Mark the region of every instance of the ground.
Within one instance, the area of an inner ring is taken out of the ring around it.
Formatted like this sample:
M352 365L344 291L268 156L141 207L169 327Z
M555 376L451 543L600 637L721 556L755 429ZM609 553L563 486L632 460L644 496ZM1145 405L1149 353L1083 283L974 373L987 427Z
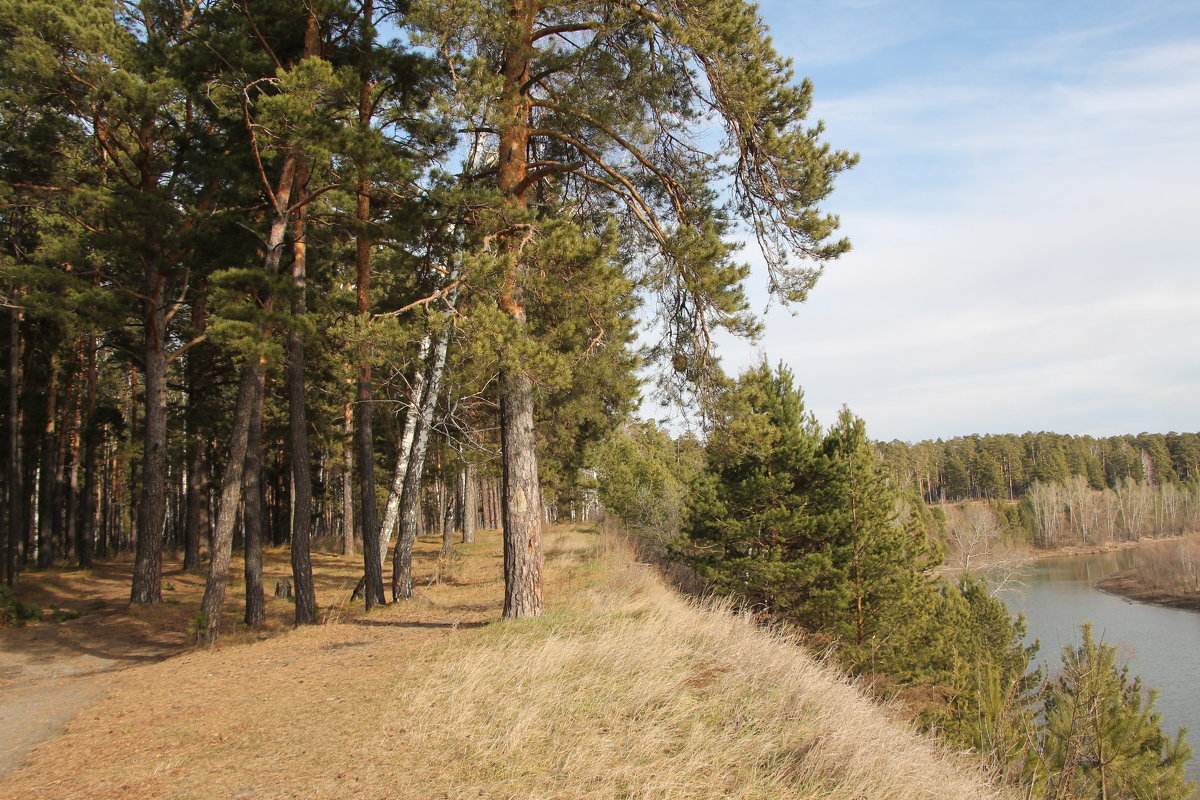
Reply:
M100 593L106 604L75 620L0 631L11 668L0 704L6 723L43 739L0 779L0 798L62 800L252 798L259 800L557 798L738 798L742 800L997 800L1005 794L987 783L967 759L946 752L876 705L840 674L786 637L725 606L694 603L674 593L610 533L561 528L546 535L545 615L536 619L501 621L503 589L499 535L489 531L447 560L438 558L434 539L418 542L416 598L365 613L347 600L360 568L357 561L319 556L321 624L291 629L289 603L271 599L266 630L237 628L239 596L231 596L227 633L215 647L193 643L199 578L168 570L171 601L154 608L126 609L121 566L48 576L60 608ZM284 552L268 558L268 586L286 572Z
M123 685L114 674L125 669L191 653L210 653L214 648L197 644L196 623L205 575L183 571L178 561L167 560L163 581L164 604L134 608L127 605L133 563L127 559L100 563L88 570L56 569L23 575L18 598L42 608L44 621L15 628L0 628L0 781L19 768L35 745L61 736L68 723L81 711ZM349 595L361 571L361 556L348 558L328 553L314 553L314 569L325 634L335 630L353 635L334 636L328 644L334 650L367 645L382 629L403 630L413 639L459 625L477 625L498 615L503 588L494 577L482 576L473 591L451 572L482 546L460 546L459 557L448 561L437 557L441 539L418 543L415 566L419 586L416 601L365 618L360 605L351 605ZM239 563L232 570L224 629L228 632L216 648L234 661L242 656L245 644L273 638L291 630L292 604L272 597L276 580L291 577L287 551L265 553L268 624L251 632L240 620L244 606ZM457 601L448 607L440 602L450 590ZM477 570L488 562L471 561ZM187 659L173 661L170 670Z

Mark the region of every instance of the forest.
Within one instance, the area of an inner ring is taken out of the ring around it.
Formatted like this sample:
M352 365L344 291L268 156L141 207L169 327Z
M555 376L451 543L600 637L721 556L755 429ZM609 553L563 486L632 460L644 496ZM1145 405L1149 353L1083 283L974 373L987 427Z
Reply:
M477 520L505 529L506 617L540 614L541 525L586 511L578 488L586 446L613 428L636 402L640 368L657 374L661 392L682 402L704 394L715 380L714 332L755 333L741 285L749 269L735 258L738 239L749 232L766 260L771 288L782 301L801 301L827 263L849 248L819 204L856 157L830 147L806 118L812 90L773 49L753 8L739 0L600 4L397 3L372 0L229 2L6 0L0 5L2 201L6 437L4 578L10 585L27 568L135 551L132 604L160 603L163 551L179 548L190 570L209 552L204 609L211 637L217 634L235 539L245 554L249 623L261 616L261 545L288 543L293 562L297 624L314 621L309 554L315 540L361 549L365 606L385 604L384 563L391 552L391 599L411 596L411 545L421 526L470 529Z
M1041 432L1018 435L980 435L914 443L895 441L878 443L880 454L902 489L916 489L929 504L972 500L1016 500L1025 496L1036 483L1065 485L1075 478L1082 478L1090 490L1117 489L1128 482L1179 485L1196 481L1200 473L1200 433L1141 434L1107 437L1075 436Z

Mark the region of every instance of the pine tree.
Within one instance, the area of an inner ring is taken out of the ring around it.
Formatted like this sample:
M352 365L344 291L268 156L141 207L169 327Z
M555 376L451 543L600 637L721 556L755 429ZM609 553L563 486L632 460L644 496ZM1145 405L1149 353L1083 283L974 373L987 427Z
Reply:
M693 483L685 551L694 567L721 593L736 595L758 610L815 627L821 627L826 607L837 606L845 588L835 576L831 553L813 539L810 495L820 436L815 420L804 412L803 397L786 366L775 369L763 363L745 372L717 402L713 429L706 449L707 467Z
M738 0L631 3L538 3L516 0L501 4L462 1L414 3L411 17L431 48L448 56L467 130L493 137L495 196L487 239L499 265L489 297L506 319L501 351L529 334L527 245L538 235L537 212L544 188L554 183L580 209L610 208L620 213L631 265L643 266L644 287L665 297L659 318L665 337L655 355L674 367L665 374L688 380L702 379L711 366L711 336L714 326L745 333L753 329L739 285L748 270L733 261L727 211L743 218L762 246L771 274L771 288L786 300L801 300L817 278L821 264L848 249L846 241L829 241L838 221L816 209L831 190L833 178L856 160L821 143L821 125L805 126L812 87L792 84L791 66L774 51L752 5ZM519 360L520 347L503 357L500 379L506 549L506 617L540 614L541 501L536 454L533 384ZM706 152L699 139L711 113L724 125L725 141L717 153ZM728 173L733 196L730 210L719 209L713 178ZM809 264L787 263L788 256L812 260Z
M859 669L900 673L915 654L911 643L921 628L933 589L928 575L938 560L926 540L923 528L910 517L898 517L896 499L887 482L861 420L844 407L824 440L815 467L809 512L812 516L812 543L827 553L838 592L829 594L821 605L809 611L807 625L819 625L845 643L848 660Z
M787 368L762 365L747 371L716 403L717 413L706 451L707 467L694 483L686 537L679 550L717 591L738 597L755 608L836 641L845 663L854 670L886 672L909 681L921 678L929 656L923 645L929 635L936 592L928 576L938 555L926 542L923 526L909 514L901 515L861 420L843 408L837 423L822 437L813 417L804 415L802 395Z
M1191 796L1196 788L1185 780L1184 768L1192 753L1181 729L1173 741L1161 731L1161 716L1153 711L1155 692L1146 692L1137 678L1130 680L1127 667L1118 664L1116 647L1094 640L1090 625L1083 625L1081 645L1063 647L1063 671L1047 692L1043 710L1045 721L1037 752L1030 757L1030 777L1047 798L1094 798L1106 800L1182 800Z

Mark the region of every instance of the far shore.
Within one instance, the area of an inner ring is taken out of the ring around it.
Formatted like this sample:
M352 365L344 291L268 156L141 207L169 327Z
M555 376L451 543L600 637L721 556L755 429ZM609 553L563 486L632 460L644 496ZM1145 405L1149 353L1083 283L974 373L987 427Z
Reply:
M1037 559L1090 555L1112 552L1129 549L1145 544L1178 541L1189 537L1186 535L1160 538L1144 538L1133 540L1100 544L1070 545L1062 547L1049 549L1033 549L1030 554Z
M1166 592L1146 586L1138 579L1135 568L1115 573L1097 582L1094 586L1101 591L1135 601L1195 611L1200 611L1200 592L1180 593Z
M1200 612L1200 591L1183 593L1171 592L1147 585L1139 578L1136 567L1114 573L1096 582L1094 586L1101 591L1134 601ZM1090 555L1129 549L1142 545L1180 541L1198 534L1192 534L1162 538L1149 538L1096 545L1072 545L1054 549L1033 551L1032 556L1037 559Z

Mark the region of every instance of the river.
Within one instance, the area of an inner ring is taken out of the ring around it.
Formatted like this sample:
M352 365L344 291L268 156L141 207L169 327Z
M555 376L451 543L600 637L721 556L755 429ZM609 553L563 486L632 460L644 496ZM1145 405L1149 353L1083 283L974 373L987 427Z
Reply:
M1052 675L1058 668L1062 646L1080 643L1078 625L1091 621L1095 638L1118 647L1119 654L1130 667L1130 674L1139 676L1143 684L1160 692L1154 709L1161 713L1164 733L1173 738L1180 726L1188 729L1188 740L1195 754L1187 768L1188 779L1200 783L1200 667L1200 613L1130 601L1096 590L1092 585L1112 573L1130 567L1132 550L1091 555L1042 559L1034 563L1021 591L1005 591L999 594L1011 611L1025 614L1028 642L1037 639L1042 644L1037 658L1049 665Z

